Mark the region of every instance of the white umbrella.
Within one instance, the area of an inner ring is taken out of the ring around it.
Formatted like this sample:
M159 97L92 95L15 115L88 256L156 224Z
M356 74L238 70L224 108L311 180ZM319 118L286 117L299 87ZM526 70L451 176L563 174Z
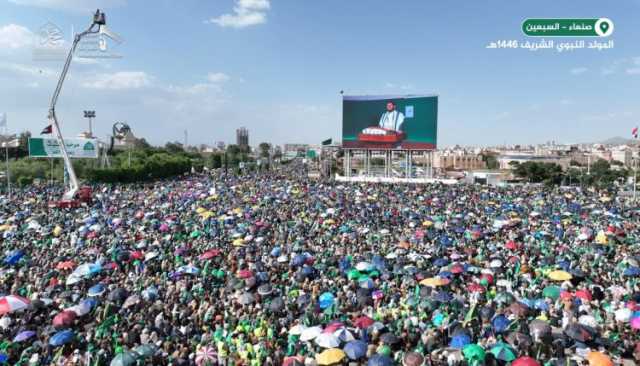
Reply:
M351 332L345 328L341 328L337 330L332 334L335 336L341 341L345 342L349 342L355 340L355 338Z
M598 324L596 320L593 316L587 315L583 315L579 317L578 322L581 324L594 328L598 326Z
M622 308L615 311L615 319L620 322L627 322L630 320L632 313L630 309L626 308Z
M372 269L373 269L373 265L371 263L365 262L358 262L355 268L359 271L368 271Z
M502 267L502 261L498 259L495 259L490 262L490 267L493 268L498 268Z
M159 256L159 253L154 251L153 251L145 254L145 261L149 261Z
M288 333L292 335L301 335L302 333L306 328L304 325L298 324L289 329Z
M322 333L315 338L315 343L319 346L325 348L334 348L339 346L340 344L340 340L335 335L328 333Z
M309 341L317 337L321 334L322 334L322 328L319 326L315 326L304 329L303 331L302 331L300 339L302 341Z

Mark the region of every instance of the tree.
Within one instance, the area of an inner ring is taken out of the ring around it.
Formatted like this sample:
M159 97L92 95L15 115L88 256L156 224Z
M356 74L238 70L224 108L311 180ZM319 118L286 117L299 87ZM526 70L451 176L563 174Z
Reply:
M266 142L263 142L259 144L259 151L260 157L267 158L269 157L269 153L271 148L271 145L270 144Z
M584 166L581 163L573 159L571 161L570 159L569 166L579 167Z
M135 140L134 144L134 148L137 149L144 149L142 150L150 149L152 146L147 142L145 138L139 138Z
M208 163L209 168L213 169L217 169L222 167L222 154L218 153L214 153L209 156Z
M164 149L169 153L175 154L179 153L183 153L185 152L184 148L182 144L178 142L167 142L165 145Z
M30 131L22 131L18 137L19 141L19 147L15 149L15 157L18 158L27 157L29 156L28 143L29 139L33 136L32 135ZM11 153L10 156L12 155Z
M491 154L482 154L482 159L485 163L486 167L489 169L497 169L499 168L499 164L495 155Z

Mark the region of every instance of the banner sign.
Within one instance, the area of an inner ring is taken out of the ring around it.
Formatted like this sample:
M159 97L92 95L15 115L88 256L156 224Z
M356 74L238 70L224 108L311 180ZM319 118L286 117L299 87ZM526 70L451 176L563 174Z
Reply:
M98 158L98 144L96 139L71 138L69 139L65 139L65 145L70 158L90 158L94 159ZM62 154L57 139L53 138L29 138L29 151L30 157L61 158Z

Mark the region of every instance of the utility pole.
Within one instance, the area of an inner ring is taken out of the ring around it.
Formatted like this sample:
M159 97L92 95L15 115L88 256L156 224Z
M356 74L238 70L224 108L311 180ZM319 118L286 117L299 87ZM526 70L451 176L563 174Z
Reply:
M92 119L95 118L96 114L95 115L95 110L84 110L84 118L87 118L89 121L89 131L88 129L89 137L88 135L89 138L93 138L92 129Z
M185 128L184 133L184 144L183 146L185 150L186 151L188 140L188 132Z

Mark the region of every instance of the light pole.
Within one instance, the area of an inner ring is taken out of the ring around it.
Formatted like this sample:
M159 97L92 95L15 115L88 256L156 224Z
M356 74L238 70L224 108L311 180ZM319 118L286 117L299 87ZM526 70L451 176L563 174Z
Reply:
M91 138L93 137L92 130L92 119L95 118L96 114L95 115L95 110L84 110L84 118L87 118L89 121L89 136L87 137Z

